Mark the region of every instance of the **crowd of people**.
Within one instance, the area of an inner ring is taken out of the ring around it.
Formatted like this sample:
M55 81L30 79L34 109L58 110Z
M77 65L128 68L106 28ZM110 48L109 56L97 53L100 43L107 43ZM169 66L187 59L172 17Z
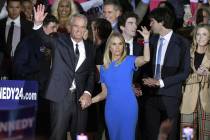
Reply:
M38 107L36 118L36 139L51 140L77 140L77 135L86 134L89 140L101 140L105 130L105 140L179 140L187 138L183 132L184 128L193 128L193 140L210 140L210 20L210 0L185 0L181 1L175 0L1 0L0 5L0 80L35 80L39 83L38 102Z

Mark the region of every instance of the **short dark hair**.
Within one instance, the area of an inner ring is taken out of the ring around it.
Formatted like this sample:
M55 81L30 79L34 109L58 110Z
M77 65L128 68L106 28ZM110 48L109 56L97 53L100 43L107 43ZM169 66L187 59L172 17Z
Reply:
M20 2L18 3L22 4L22 0L7 0L7 5L11 2Z
M163 26L166 28L173 29L175 18L172 12L167 8L157 8L152 11L151 12L149 15L149 19L153 18L158 22L163 22Z
M50 22L57 23L58 25L58 21L56 17L52 15L48 14L45 18L43 22L43 26L45 26L49 25Z
M120 26L125 26L126 22L128 18L135 18L137 20L137 24L139 19L137 15L138 14L136 14L133 12L125 12L123 15L118 18L118 27L119 31L121 31Z
M97 19L93 20L94 24L95 29L96 28L98 36L99 36L101 40L107 40L107 39L112 31L112 27L110 22L108 20L101 18L95 18Z

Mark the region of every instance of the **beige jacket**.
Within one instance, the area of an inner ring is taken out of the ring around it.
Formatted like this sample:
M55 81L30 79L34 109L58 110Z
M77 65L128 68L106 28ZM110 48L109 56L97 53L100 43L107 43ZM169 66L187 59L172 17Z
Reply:
M184 114L190 114L194 112L196 107L197 101L198 103L198 98L200 98L201 105L204 111L210 113L210 75L206 76L199 76L196 72L196 70L194 66L194 51L191 50L191 68L193 69L193 73L191 73L183 86L183 97L181 107L181 113ZM210 72L210 49L208 49L205 54L203 59L201 65L205 66Z

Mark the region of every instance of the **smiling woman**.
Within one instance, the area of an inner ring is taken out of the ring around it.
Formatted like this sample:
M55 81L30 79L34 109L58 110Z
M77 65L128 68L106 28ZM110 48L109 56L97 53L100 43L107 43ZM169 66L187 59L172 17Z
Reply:
M66 28L68 20L69 20L70 16L76 13L78 13L77 7L76 6L73 0L56 0L52 6L52 13L59 21L59 27L58 31L61 32L67 32Z
M210 73L210 26L206 24L199 24L194 30L193 38L193 42L191 50L191 72L183 87L183 96L181 108L181 128L180 133L182 133L182 131L185 127L189 127L193 128L195 133L194 134L195 139L201 140L202 139L209 140L210 138L209 132L210 130L210 125L208 119L207 119L210 115L210 91L209 87L210 79L209 77Z
M125 42L124 38L121 33L117 32L112 32L107 41L104 57L104 64L100 68L100 79L102 90L98 95L92 98L92 103L98 102L106 98L105 111L105 118L108 129L110 140L135 140L135 130L138 117L138 106L136 98L133 90L132 83L133 72L136 70L136 67L139 67L148 62L150 58L150 54L149 47L148 43L145 43L144 50L144 55L136 57L132 56L126 56ZM150 33L146 28L142 27L142 31L139 32L145 38L143 39L148 40Z

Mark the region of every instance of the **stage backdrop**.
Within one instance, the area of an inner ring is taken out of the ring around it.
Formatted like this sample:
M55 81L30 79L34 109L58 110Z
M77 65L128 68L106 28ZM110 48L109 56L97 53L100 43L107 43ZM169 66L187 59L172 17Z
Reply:
M35 138L35 127L37 104L37 98L38 86L37 82L33 81L23 81L5 80L1 80L0 83L0 140L34 140Z

